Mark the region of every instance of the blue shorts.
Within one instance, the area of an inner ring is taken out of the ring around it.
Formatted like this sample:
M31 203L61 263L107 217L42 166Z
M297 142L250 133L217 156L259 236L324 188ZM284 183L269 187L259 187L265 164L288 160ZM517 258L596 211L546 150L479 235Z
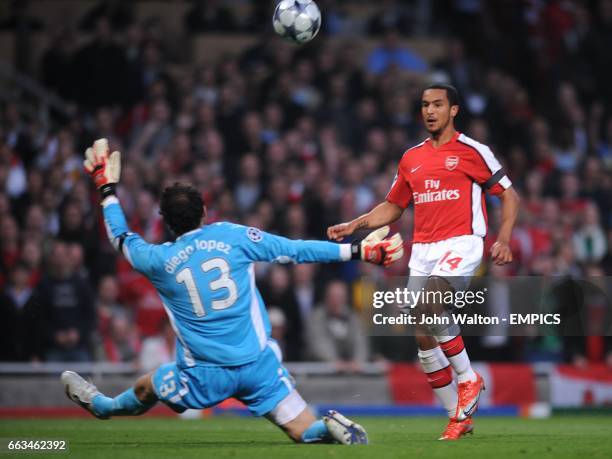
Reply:
M200 409L212 407L232 396L243 402L254 416L261 416L270 412L293 391L294 386L292 378L271 346L266 346L256 361L241 366L227 367L196 365L188 368L178 368L175 362L162 365L155 371L152 380L157 397L175 411L180 413L188 409Z

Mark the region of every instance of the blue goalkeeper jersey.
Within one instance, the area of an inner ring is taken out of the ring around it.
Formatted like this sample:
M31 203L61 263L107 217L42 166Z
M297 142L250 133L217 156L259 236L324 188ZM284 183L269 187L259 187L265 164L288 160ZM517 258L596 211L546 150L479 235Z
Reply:
M225 366L242 365L256 360L267 345L271 329L264 303L256 287L253 263L259 261L285 263L336 262L350 260L350 245L319 241L291 240L264 232L255 228L224 222L207 225L184 234L175 241L159 245L147 243L140 235L130 232L117 197L108 197L103 202L104 219L109 237L115 248L119 249L134 268L146 276L157 289L177 337L177 363L179 367L189 367L197 364Z

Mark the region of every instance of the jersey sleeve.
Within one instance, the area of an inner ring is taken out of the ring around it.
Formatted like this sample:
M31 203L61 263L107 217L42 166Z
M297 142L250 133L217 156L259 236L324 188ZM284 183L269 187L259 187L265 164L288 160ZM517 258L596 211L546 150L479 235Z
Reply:
M467 163L466 172L473 180L483 187L486 192L492 195L500 195L507 189L513 185L501 165L490 149L486 145L479 144L470 149L466 159Z
M160 246L146 242L141 236L130 231L118 199L114 196L109 196L102 202L104 221L108 237L114 248L122 253L133 267L138 271L144 274L149 274L153 272L159 264L155 262Z
M293 240L271 234L252 227L247 227L240 225L233 225L237 233L239 244L248 259L252 261L259 261L281 263L323 263L347 261L351 259L351 249L350 244L339 244L325 241Z
M412 198L412 190L408 182L404 178L400 170L399 167L390 189L386 197L386 201L393 203L404 209L406 209Z

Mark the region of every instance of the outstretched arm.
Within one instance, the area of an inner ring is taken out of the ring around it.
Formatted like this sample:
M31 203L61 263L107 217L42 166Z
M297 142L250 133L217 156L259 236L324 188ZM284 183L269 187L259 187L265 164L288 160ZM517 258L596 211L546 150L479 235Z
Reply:
M114 248L121 252L135 269L144 273L149 272L154 265L152 261L156 246L148 243L139 235L130 231L123 212L116 194L116 186L119 181L121 165L121 153L116 151L109 155L109 148L107 139L97 139L92 147L87 149L85 154L84 167L92 177L97 188L101 195L105 226L110 241Z
M384 201L369 212L358 217L350 222L338 224L327 229L327 234L329 239L338 241L360 229L376 229L394 222L401 217L404 209L397 205L388 201Z
M400 166L391 185L391 188L384 201L369 212L347 223L342 223L328 228L328 238L337 241L352 234L359 229L375 229L392 223L400 218L404 210L409 204L412 199L412 190L410 184L405 178Z
M239 227L239 231L244 231L246 236L243 248L248 258L254 261L263 261L285 263L337 262L353 260L361 260L377 264L387 265L397 260L403 256L403 241L398 233L389 238L386 237L389 231L388 227L382 228L371 234L362 241L355 241L350 244L338 244L325 241L315 241L293 240L263 232L254 228Z

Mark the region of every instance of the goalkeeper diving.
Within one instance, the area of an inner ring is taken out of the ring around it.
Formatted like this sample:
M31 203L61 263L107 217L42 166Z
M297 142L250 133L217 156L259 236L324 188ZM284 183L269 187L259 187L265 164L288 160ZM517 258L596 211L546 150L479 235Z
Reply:
M321 419L316 419L295 387L293 379L283 364L279 346L270 336L271 329L264 303L256 287L253 262L301 263L361 260L385 266L403 257L403 243L399 233L387 238L388 226L377 230L361 241L344 244L321 241L292 240L270 234L254 228L226 222L205 225L206 211L200 192L188 185L176 184L163 190L159 209L165 223L176 236L176 240L159 245L147 243L141 236L130 231L116 193L121 167L120 152L110 154L107 139L99 139L86 152L84 165L100 193L105 224L109 238L115 249L121 252L135 269L145 275L157 289L176 335L176 360L138 378L133 387L113 398L100 393L94 385L72 371L62 372L61 380L69 398L98 418L107 419L114 416L143 414L160 400L176 412L211 407L232 396L242 401L254 416L264 416L279 427L295 442L320 443L365 444L368 440L364 428L335 411L330 411Z

